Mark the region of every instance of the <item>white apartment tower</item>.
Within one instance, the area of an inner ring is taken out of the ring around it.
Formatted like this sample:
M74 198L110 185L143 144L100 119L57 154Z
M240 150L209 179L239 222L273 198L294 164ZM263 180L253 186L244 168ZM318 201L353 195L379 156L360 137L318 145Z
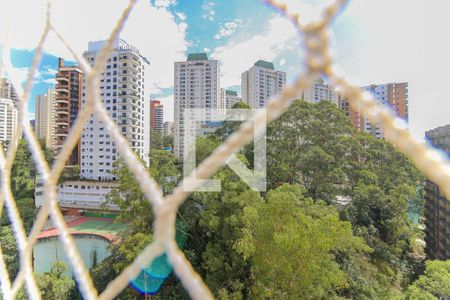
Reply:
M174 84L175 88L174 95L175 102L174 115L174 153L179 157L184 157L185 152L184 145L184 139L186 130L184 122L184 109L194 108L201 109L220 109L220 74L218 60L209 60L206 53L196 53L188 55L187 61L175 62L175 72Z
M44 140L47 148L54 147L53 142L56 130L56 126L55 122L56 112L55 113L56 104L55 99L56 93L55 89L48 89L46 93L36 97L35 106L35 133L38 138Z
M312 83L309 88L304 90L302 93L302 99L306 101L314 103L318 103L321 101L330 101L336 104L338 103L338 98L334 88L330 85L326 83L322 77L320 77Z
M235 91L231 90L227 90L222 88L221 90L220 97L221 98L220 105L221 108L230 109L232 108L234 104L241 101L241 98L239 98L238 93Z
M247 102L251 108L257 109L258 108L265 108L269 100L276 95L280 93L283 87L286 83L286 73L281 71L275 71L273 63L265 61L259 60L249 70L242 73L241 80L242 100Z
M18 120L18 111L13 100L11 99L0 98L0 142L4 142L9 141L12 139L13 134L16 129Z
M114 43L114 49L108 59L105 69L100 78L100 94L106 109L110 116L118 125L122 133L133 150L148 164L149 160L150 138L150 111L148 75L149 61L140 54L139 50L121 39L117 39ZM80 177L88 179L103 181L118 179L112 174L114 162L120 157L117 148L103 122L95 115L91 115L83 131L81 138ZM88 50L82 54L92 67L96 61L96 57L106 41L95 41L88 44ZM82 107L86 102L86 85L83 78Z
M17 92L14 86L11 81L7 78L0 78L0 98L7 99L11 99L17 107L17 103L19 100Z

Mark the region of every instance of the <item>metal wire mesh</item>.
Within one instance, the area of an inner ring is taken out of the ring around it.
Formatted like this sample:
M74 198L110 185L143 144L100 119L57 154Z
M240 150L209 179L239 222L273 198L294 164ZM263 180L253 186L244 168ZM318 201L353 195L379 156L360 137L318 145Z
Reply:
M193 179L207 179L224 164L229 156L239 151L243 146L252 141L254 130L258 130L279 117L312 81L317 76L321 74L327 77L332 85L340 89L343 96L347 98L351 106L359 109L374 122L381 122L386 139L408 156L425 175L438 184L446 197L450 196L450 162L430 146L415 139L400 119L395 116L389 108L384 106L362 91L334 73L329 50L328 28L333 19L346 3L346 0L338 0L324 10L322 19L308 24L301 24L299 15L290 13L289 8L272 0L264 1L269 5L277 9L293 23L304 40L306 56L306 72L300 75L294 83L285 87L281 94L269 102L266 113L261 112L254 115L253 120L246 122L193 171L172 194L164 198L157 184L148 174L138 158L131 149L103 105L98 82L113 47L113 42L119 35L137 0L129 0L128 4L99 54L95 64L92 68L76 54L52 24L50 0L47 6L46 24L39 41L23 93L20 93L19 114L19 123L6 153L0 148L1 187L0 200L0 213L5 204L12 225L20 254L20 269L15 280L11 282L6 267L3 255L0 248L0 282L4 299L13 299L24 283L30 299L41 299L35 279L31 260L33 247L36 242L38 234L49 216L60 233L59 238L67 254L81 293L85 299L112 299L128 286L130 280L137 276L142 268L146 266L156 257L165 252L176 274L189 294L194 299L212 299L213 295L175 243L175 222L177 208L186 200L190 193L185 190L195 190L199 181ZM67 161L81 134L83 128L91 113L96 114L104 124L118 147L121 156L136 177L152 206L155 218L154 225L154 239L120 275L108 284L107 288L99 295L68 230L57 204L56 185ZM78 62L86 78L87 103L79 113L76 121L52 168L45 161L42 151L30 125L25 118L27 104L34 78L42 56L43 46L50 32L54 32L59 39L73 55L74 60ZM11 190L10 181L11 169L22 133L27 140L39 173L43 177L45 203L38 213L30 234L26 236ZM7 70L12 66L6 62L1 66ZM190 189L181 189L184 184ZM5 45L4 54L8 52Z

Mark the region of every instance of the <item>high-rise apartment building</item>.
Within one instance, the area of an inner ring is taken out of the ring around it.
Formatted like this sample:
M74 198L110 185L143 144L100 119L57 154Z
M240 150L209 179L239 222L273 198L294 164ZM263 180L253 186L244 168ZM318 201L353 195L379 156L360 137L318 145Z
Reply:
M276 95L280 93L283 87L286 83L286 73L281 71L275 71L273 63L259 60L249 70L242 73L241 80L242 100L248 103L251 108L265 108L269 100Z
M48 89L46 93L37 96L35 103L35 133L38 138L44 140L46 148L53 148L55 144L53 144L56 139L55 133L56 133L56 93L55 89Z
M233 105L242 100L239 97L237 92L232 90L227 90L222 88L221 90L220 99L221 97L220 106L222 108L229 109L233 107Z
M304 90L302 93L302 99L309 102L316 103L323 101L330 101L338 105L338 99L334 87L326 83L322 77L320 77L312 83L309 88Z
M18 111L13 100L9 99L0 98L0 142L6 142L10 141L17 126L18 118Z
M11 81L7 78L0 78L0 98L7 99L11 99L17 107L17 103L19 100L17 92L14 86Z
M184 110L189 108L220 109L220 74L218 60L209 60L206 53L188 54L187 61L175 62L174 66L175 70L175 80L174 84L175 88L174 95L175 100L174 115L174 153L179 157L184 157L185 152L184 145L185 132L188 130L185 126ZM196 137L187 137L191 139Z
M363 90L372 94L375 99L384 104L389 106L398 116L408 122L408 83L388 83L386 84L375 84L362 87ZM360 110L351 108L347 100L339 95L339 107L341 107L349 118L352 125L360 131L364 131L378 138L384 138L384 134L381 128L381 124L380 123L372 125L370 121Z
M52 147L57 151L61 149L78 115L80 109L82 89L82 71L76 66L64 66L64 60L60 58L58 64L58 71L56 75L56 93L55 122L56 126L55 133L52 143ZM68 162L69 165L80 165L79 149L80 145L78 144L74 149Z
M149 160L150 138L150 101L148 75L150 62L140 54L138 49L121 39L117 39L114 43L114 49L108 58L106 66L100 78L100 95L107 111L112 119L117 123L123 135L127 140L132 149L148 164ZM102 181L116 179L112 172L114 162L118 160L119 154L117 148L103 122L94 113L89 119L82 133L80 144L81 153L80 176L84 178ZM88 44L88 50L82 54L91 66L95 64L97 56L106 41L95 41ZM83 79L82 106L86 104L86 85Z
M445 260L450 259L450 200L443 196L438 186L431 181L427 180L425 187L425 211L426 253L430 259L436 259ZM426 138L435 146L441 149L450 155L450 124L426 132Z
M163 121L164 107L159 100L151 100L150 103L150 119L151 117L150 124L151 130L155 130L161 133L163 132Z
M173 135L174 127L174 122L169 121L165 121L163 127L163 136L168 136Z

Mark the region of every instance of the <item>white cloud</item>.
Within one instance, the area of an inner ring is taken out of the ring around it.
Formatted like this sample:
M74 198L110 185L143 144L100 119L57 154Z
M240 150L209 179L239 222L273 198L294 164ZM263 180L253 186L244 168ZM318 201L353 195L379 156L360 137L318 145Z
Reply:
M185 53L187 48L186 33L187 26L185 22L177 22L174 15L168 10L167 5L173 4L175 1L157 1L158 6L151 6L148 1L138 1L123 30L121 37L139 49L143 55L147 57L151 63L149 72L150 80L157 87L165 88L173 86L173 62L178 60L185 59ZM109 35L127 4L128 0L98 0L94 1L86 0L73 1L55 0L52 7L52 23L78 54L86 50L89 41L106 39ZM13 0L1 6L8 14L0 18L0 34L9 27L9 39L12 48L35 49L45 24L45 14L46 0ZM46 51L54 55L72 59L69 53L55 35L51 33L44 46ZM33 20L33 22L26 22L22 20ZM24 11L23 7L28 7ZM0 36L1 41L4 36Z
M176 15L181 21L185 21L186 19L186 14L182 12L177 12Z
M203 52L208 53L212 50L208 48L203 48Z
M157 7L167 7L175 4L176 2L176 0L155 0L155 4L153 4Z
M214 35L214 38L218 40L222 38L223 37L227 37L232 35L237 29L239 27L242 25L242 20L238 19L236 19L230 22L227 22L221 25L217 34Z
M55 69L53 69L49 67L43 71L43 75L50 76L54 76L56 75L58 71Z
M3 67L1 71L0 77L4 77L9 79L15 87L18 94L21 95L23 94L23 87L29 75L29 68L25 67L14 67L11 62L11 50L3 48L2 53L0 64ZM41 80L42 75L40 71L36 69L33 80L36 82Z
M230 39L225 46L216 48L211 57L217 59L221 62L221 72L223 76L221 79L221 83L224 88L235 85L239 85L241 73L252 66L256 61L260 59L272 61L290 44L295 42L297 38L297 32L291 23L286 19L280 17L276 17L269 20L269 28L267 32L255 35L251 38L240 42L235 42Z
M49 78L45 79L42 79L41 82L49 84L56 85L56 83L57 83L55 78Z
M214 21L215 15L216 13L214 9L215 4L211 1L205 0L202 5L201 8L203 12L203 13L202 17L211 21Z

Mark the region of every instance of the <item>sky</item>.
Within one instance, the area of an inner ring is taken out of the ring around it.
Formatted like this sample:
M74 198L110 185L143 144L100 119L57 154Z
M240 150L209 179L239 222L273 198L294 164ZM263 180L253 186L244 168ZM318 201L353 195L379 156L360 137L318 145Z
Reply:
M272 61L277 69L287 72L288 81L292 81L304 70L303 59L302 37L288 20L259 0L140 0L131 15L120 37L138 48L151 64L149 72L152 98L161 99L165 107L164 116L166 121L173 120L173 62L186 60L187 53L206 52L210 58L219 60L221 71L221 87L240 91L240 75L260 59ZM330 30L330 37L335 71L344 76L352 83L363 86L374 83L409 82L409 127L416 138L423 138L424 131L450 123L450 77L447 72L450 68L450 18L446 15L450 8L450 0L352 0L335 20ZM127 2L126 0L53 0L51 22L78 55L86 50L89 41L106 39ZM2 4L5 13L0 20L0 44L8 43L12 49L10 59L13 69L8 75L15 83L24 82L37 44L44 27L46 0L11 0ZM58 56L73 62L72 55L52 33L44 45L45 53L35 80L29 104L29 119L33 118L35 96L54 86ZM301 21L307 22L320 17L321 9L332 1L326 0L279 0L301 15Z

